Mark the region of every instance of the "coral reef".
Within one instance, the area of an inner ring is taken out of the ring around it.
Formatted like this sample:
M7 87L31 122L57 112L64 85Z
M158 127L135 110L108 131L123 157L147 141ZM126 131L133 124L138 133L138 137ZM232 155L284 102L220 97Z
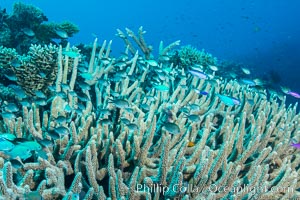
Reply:
M61 39L60 43L64 45L67 43L66 38L71 37L78 32L79 32L79 28L74 24L70 22L55 23L51 22L47 22L48 20L42 11L42 10L32 5L28 5L21 2L16 2L13 7L13 11L10 15L3 11L2 11L0 15L0 29L1 33L0 38L0 46L14 48L21 54L26 53L31 45L32 44L48 45L50 43L56 44L55 39Z
M13 118L4 118L1 122L1 143L8 134L14 135L20 143L25 140L35 141L43 144L42 150L34 150L30 159L23 159L22 164L16 165L16 161L8 156L10 152L0 151L0 194L6 199L25 198L29 196L41 197L47 199L130 199L290 199L299 197L299 172L300 156L296 149L289 144L291 140L299 141L300 117L296 110L297 105L286 107L285 101L280 101L273 96L269 97L233 80L228 81L216 76L209 79L201 79L191 74L183 68L176 67L169 61L160 62L143 58L128 47L123 56L117 59L110 57L111 42L104 42L97 52L97 38L94 43L89 65L82 65L78 56L73 56L70 51L65 54L61 46L58 51L57 61L55 91L48 101L51 106L32 105L22 107L22 114ZM228 105L222 101L219 94L225 95L240 103ZM210 95L199 95L198 91L207 91ZM149 52L143 51L147 56ZM151 77L156 73L156 78ZM153 84L154 79L159 79ZM70 67L72 71L68 74Z

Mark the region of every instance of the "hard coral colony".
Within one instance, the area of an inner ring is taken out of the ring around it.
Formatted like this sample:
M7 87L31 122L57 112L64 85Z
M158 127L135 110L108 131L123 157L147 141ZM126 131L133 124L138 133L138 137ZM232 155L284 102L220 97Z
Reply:
M20 66L14 68L18 85L10 86L15 94L14 104L22 108L22 113L7 101L1 102L2 113L0 141L0 193L2 199L30 199L34 198L53 199L251 199L291 199L299 196L299 152L289 144L291 140L299 140L300 118L296 111L296 105L286 108L284 100L280 102L276 96L269 96L237 81L224 79L215 75L215 70L209 71L212 67L203 68L203 73L211 75L204 79L190 73L190 69L172 63L174 53L171 49L179 45L179 41L164 47L160 45L159 60L155 60L151 54L151 48L145 42L143 36L144 32L141 26L137 35L127 28L127 34L118 29L118 34L127 44L124 54L116 59L110 56L111 42L103 42L99 49L97 38L94 43L89 63L84 62L85 58L77 48L67 45L64 49L60 46L31 46L32 59L21 61ZM50 62L44 70L33 75L34 79L25 71L41 62ZM0 56L19 57L13 50L1 47ZM131 37L146 57L141 56L129 40ZM2 58L1 67L12 67L10 62ZM205 95L199 95L198 91L206 91ZM40 73L49 73L44 77ZM5 55L6 51L13 52ZM50 73L52 78L48 80Z

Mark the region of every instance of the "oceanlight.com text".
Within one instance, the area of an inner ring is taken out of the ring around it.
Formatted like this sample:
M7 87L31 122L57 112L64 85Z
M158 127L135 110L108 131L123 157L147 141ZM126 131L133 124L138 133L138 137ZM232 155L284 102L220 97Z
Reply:
M200 193L205 190L209 192L216 193L226 193L230 192L236 194L236 195L243 194L243 195L248 194L252 194L272 192L275 194L278 193L294 193L294 188L288 187L278 187L274 186L269 188L265 186L261 187L257 187L248 185L244 185L236 187L220 186L213 184L209 186L204 188L200 188L196 186L189 184L182 185L176 184L175 185L171 187L167 186L164 186L160 184L152 184L150 187L144 184L138 184L136 188L138 192L139 191L153 193L160 193L163 195L170 192L178 194L189 193Z

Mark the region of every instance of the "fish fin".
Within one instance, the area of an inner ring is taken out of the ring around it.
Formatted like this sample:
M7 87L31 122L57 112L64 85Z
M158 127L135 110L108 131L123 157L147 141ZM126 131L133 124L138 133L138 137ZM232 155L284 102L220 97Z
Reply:
M296 139L292 138L289 140L289 145L292 146L296 144L297 144L297 143Z
M16 143L20 143L30 141L28 139L24 138L16 138L11 142Z

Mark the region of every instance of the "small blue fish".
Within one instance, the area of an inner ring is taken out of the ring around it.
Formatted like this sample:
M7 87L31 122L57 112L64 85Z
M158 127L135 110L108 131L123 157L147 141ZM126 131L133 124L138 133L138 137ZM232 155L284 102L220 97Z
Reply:
M112 121L110 119L104 118L106 119L101 119L100 122L101 125L108 125L112 124Z
M69 129L68 128L63 126L58 126L60 127L56 127L54 130L57 134L62 135L68 135L69 133Z
M9 141L5 140L1 140L0 143L0 151L8 151L12 150L15 146L14 144Z
M39 72L39 74L41 78L45 78L47 75L43 72Z
M247 101L252 107L254 104L254 100L252 99L248 99Z
M27 96L24 90L20 87L12 87L14 91L14 92L18 98L23 99L27 97Z
M79 199L80 195L77 193L73 193L71 197L71 200L79 200L80 198Z
M24 199L33 200L42 200L43 199L39 192L40 191L33 191L29 192L25 194L24 195Z
M201 79L207 79L208 77L205 73L195 70L189 70L189 71L192 75L197 77Z
M203 91L196 89L194 89L197 94L205 96L209 94L207 91Z
M59 134L55 131L50 130L50 131L46 133L54 140L59 139L60 138L60 134Z
M251 72L248 68L242 67L241 66L241 70L247 75L251 74Z
M111 61L111 59L109 58L102 58L101 61L104 65L108 65Z
M111 113L109 109L105 109L97 108L97 112L98 111L100 115L104 116L105 115L111 115Z
M87 72L85 73L80 73L80 75L83 79L88 80L92 80L93 78L92 74L91 74Z
M65 39L69 37L66 31L65 31L61 29L55 29L55 33L61 38Z
M296 92L290 91L286 93L296 98L300 98L300 94Z
M200 120L200 119L199 115L195 114L193 114L187 115L186 113L186 116L190 121L195 122L199 122Z
M18 145L24 146L31 150L32 152L32 150L37 151L42 149L42 146L38 143L34 141L28 141L20 143Z
M158 63L154 60L146 60L146 61L150 66L154 67L158 66Z
M130 124L126 124L130 131L134 131L138 130L138 126L134 123L128 123Z
M39 157L40 157L46 160L48 159L48 156L46 152L41 149L41 150L36 151L35 150L34 155L36 159Z
M43 92L39 91L35 91L34 94L35 92L36 97L40 98L45 99L47 98L45 94Z
M240 83L251 86L255 86L256 84L256 82L250 79L242 78L244 79L240 79Z
M4 75L8 80L13 81L17 81L17 78L15 74L8 72L10 73L8 73Z
M160 91L169 91L169 87L164 85L155 85L154 88Z
M72 109L70 105L68 104L66 104L64 108L64 111L67 113L71 113L72 111Z
M219 94L216 94L225 105L230 106L239 105L241 104L240 100L239 100L236 98L232 97Z
M67 122L67 118L64 116L57 116L59 117L55 118L55 121L60 124L66 123Z
M25 107L31 107L31 103L27 100L25 99L21 101L20 100L20 104Z
M45 98L38 98L34 100L34 103L39 106L43 106L47 105L47 102Z
M83 66L79 66L81 67L78 67L78 71L81 73L87 73L88 71L87 67Z
M47 147L52 147L53 145L53 144L52 140L46 139L41 139L43 140L38 140L38 141L42 146ZM58 137L57 140L59 137L58 135Z
M78 108L74 110L77 115L81 116L83 112L82 113L82 109Z
M13 103L9 103L5 106L5 110L8 112L18 112L19 110L20 109L16 106L17 105Z
M71 58L75 58L80 56L81 55L77 52L73 51L63 51L62 54L67 56Z
M35 35L35 34L33 30L29 28L25 27L27 28L23 28L22 31L24 34L30 37L36 36Z
M66 99L67 97L66 93L62 91L57 93L56 94L56 95L63 99Z
M18 68L22 66L22 64L18 58L15 58L10 61L10 65L15 68Z
M68 91L68 94L72 96L73 97L77 97L77 93L76 92L72 90L73 91Z
M189 105L191 110L199 111L200 110L200 106L197 104L191 104Z
M148 111L150 110L150 106L148 104L144 103L145 104L140 104L140 106L143 110Z
M164 127L169 133L174 134L180 134L180 128L174 123L166 122L168 123L166 123L163 125Z
M61 82L61 86L63 90L70 90L70 86L68 84L62 83Z
M90 90L91 89L90 85L85 82L78 82L78 86L83 90Z
M50 85L52 86L48 86L48 88L51 92L55 92L56 88L54 85Z
M120 121L126 125L127 125L131 123L130 120L129 120L126 118L121 118Z
M16 145L13 149L5 153L8 155L13 159L17 158L18 156L23 160L24 160L32 156L30 149L28 147L20 145Z
M129 101L127 101L123 99L113 99L115 100L111 100L108 102L113 104L118 108L123 109L121 108L125 109L123 108L129 108L130 106L128 102Z
M16 118L16 115L12 113L8 112L4 112L1 114L3 118L11 120Z
M1 133L0 136L0 141L3 140L7 140L12 141L16 139L16 136L14 134L8 133Z
M89 96L88 96L85 94L77 94L78 99L84 102L86 102L90 100Z

